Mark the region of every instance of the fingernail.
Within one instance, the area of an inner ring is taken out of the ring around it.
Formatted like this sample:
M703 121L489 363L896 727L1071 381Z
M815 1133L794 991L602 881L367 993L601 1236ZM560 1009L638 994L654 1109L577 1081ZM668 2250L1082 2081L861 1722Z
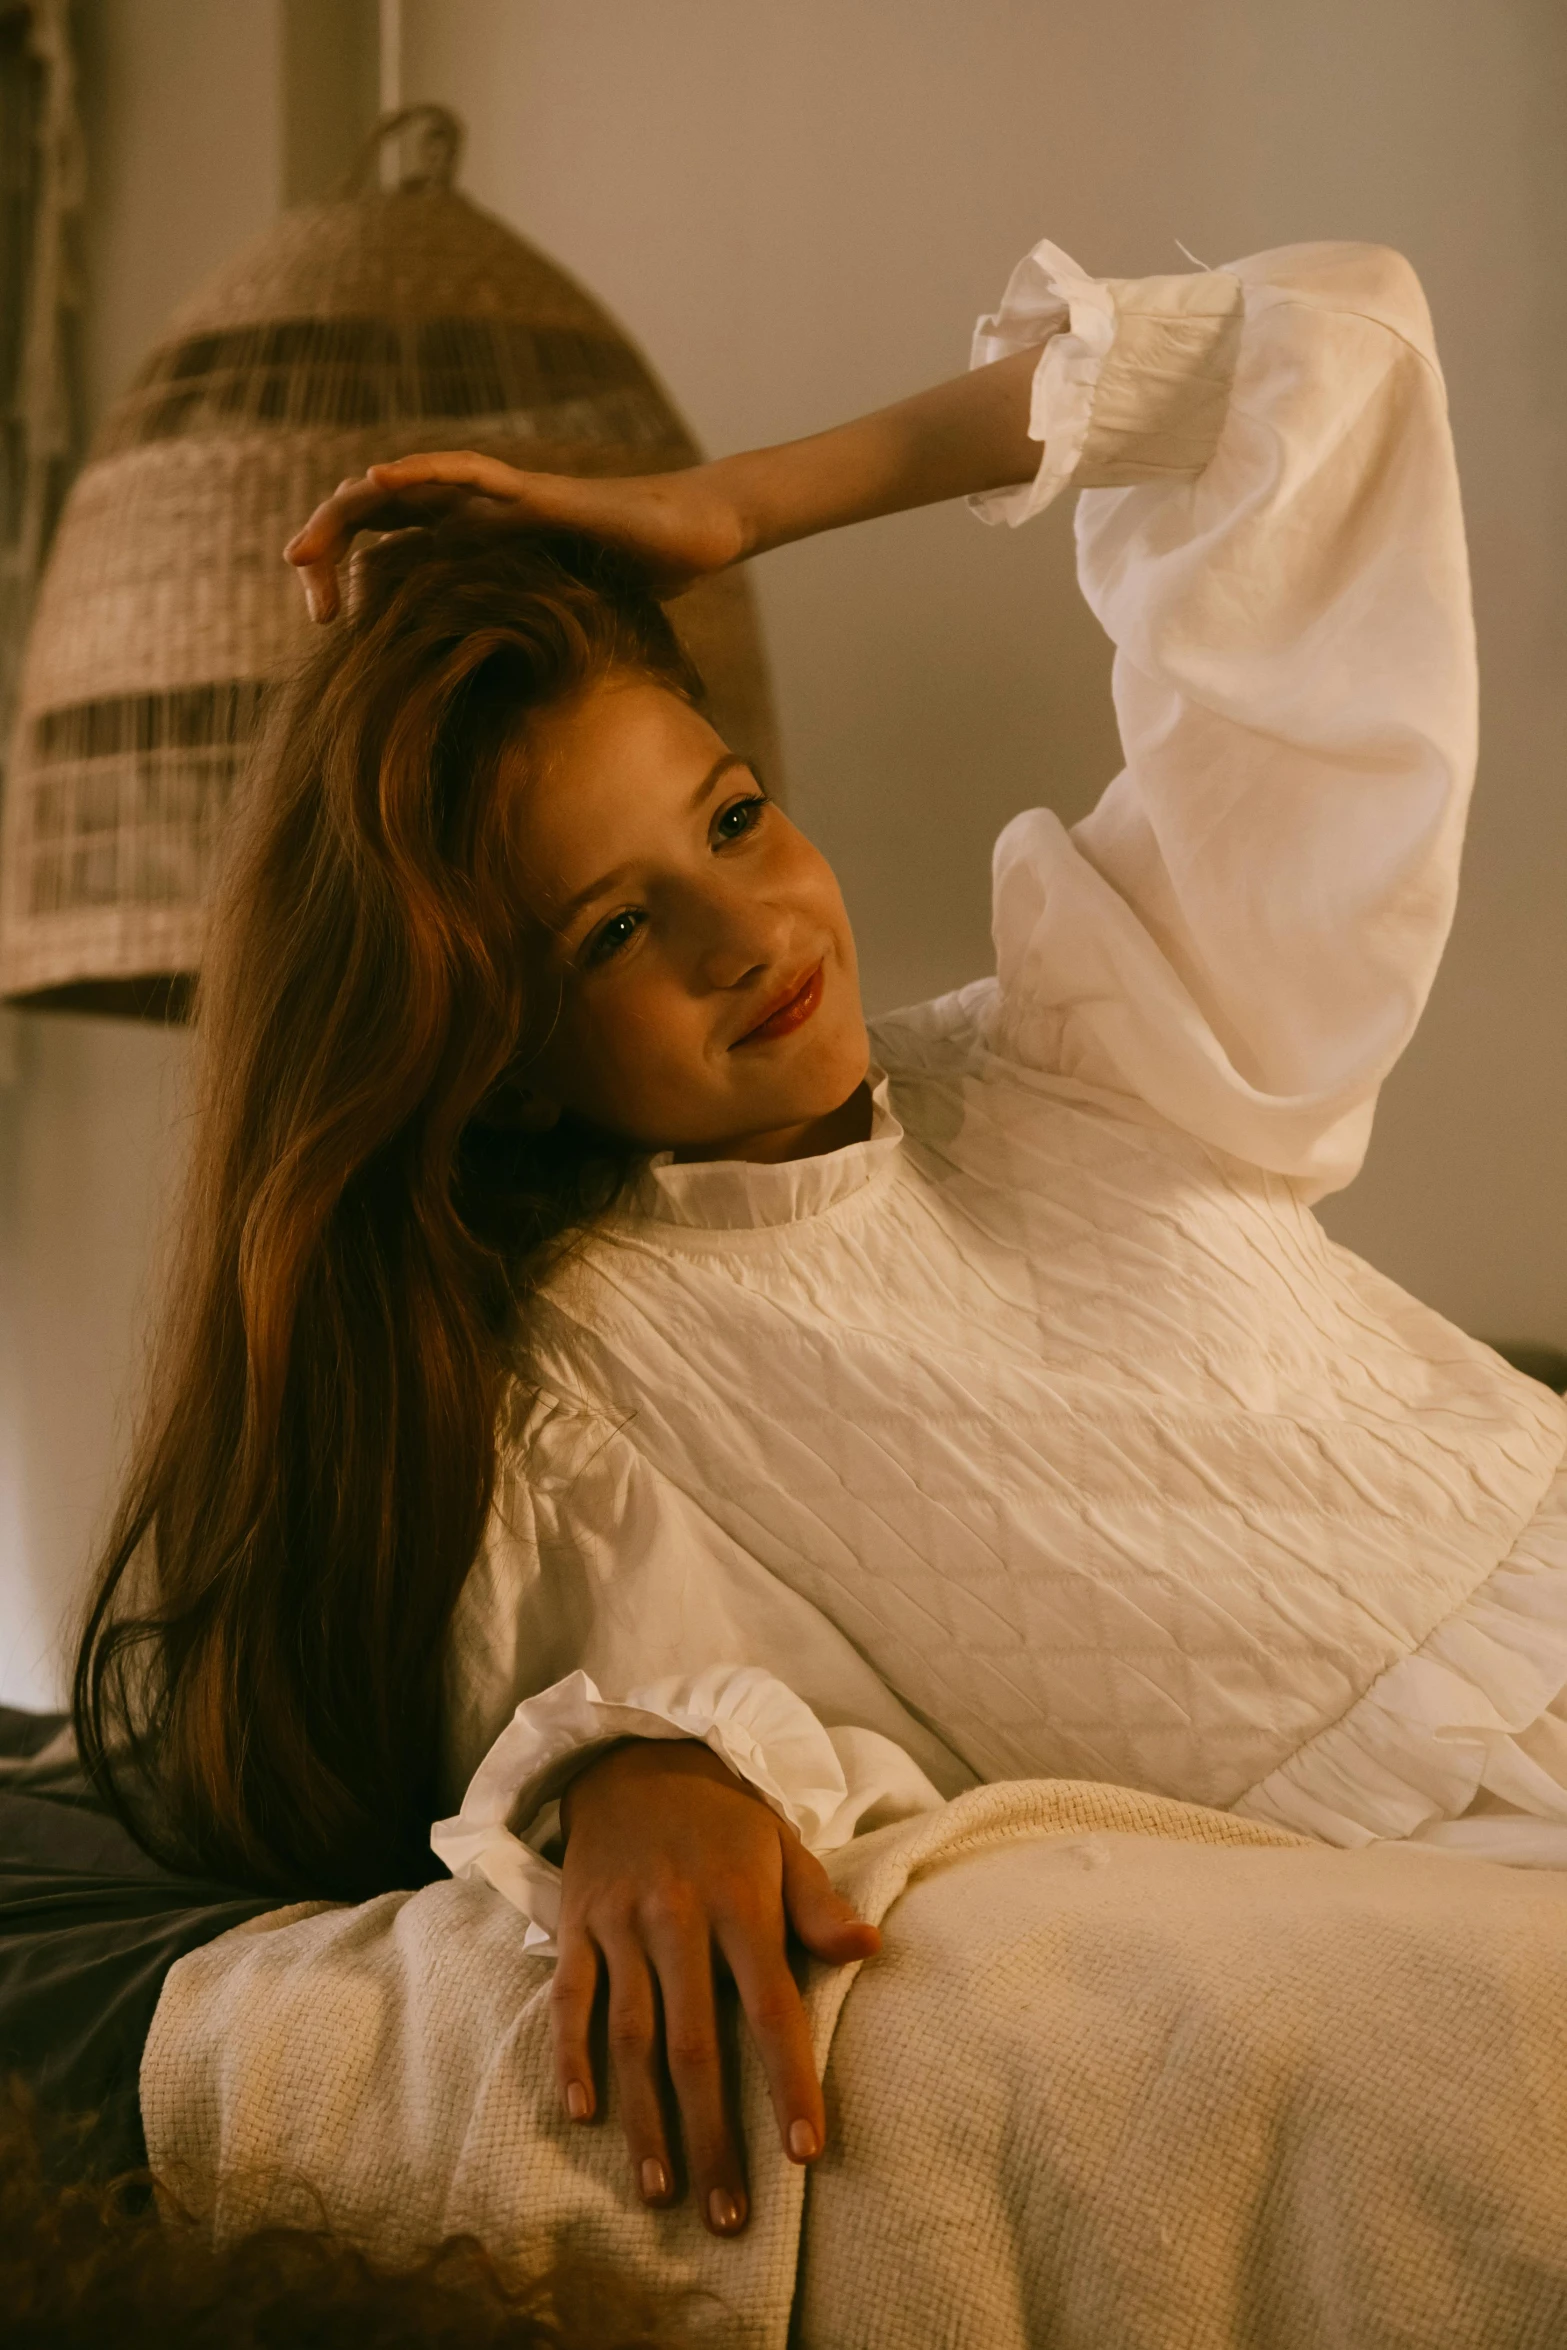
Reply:
M798 2161L809 2161L819 2153L819 2143L816 2132L810 2123L802 2119L797 2119L790 2125L788 2133L788 2146L791 2156Z
M711 2192L709 2199L709 2211L713 2227L720 2232L729 2232L738 2227L741 2221L741 2208L735 2197L725 2190L716 2189Z
M650 2201L662 2199L668 2194L668 2178L664 2165L657 2158L649 2157L643 2160L640 2167L641 2190L644 2198Z
M565 2092L565 2102L568 2115L575 2120L585 2119L589 2111L589 2100L587 2092L582 2083L574 2080L567 2085Z

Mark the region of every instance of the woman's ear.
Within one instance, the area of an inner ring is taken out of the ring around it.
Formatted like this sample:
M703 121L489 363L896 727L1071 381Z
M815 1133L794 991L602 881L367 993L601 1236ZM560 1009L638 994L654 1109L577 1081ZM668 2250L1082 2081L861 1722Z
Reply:
M562 1105L550 1096L511 1079L502 1079L485 1097L475 1114L482 1123L509 1131L543 1133L555 1127L562 1113Z

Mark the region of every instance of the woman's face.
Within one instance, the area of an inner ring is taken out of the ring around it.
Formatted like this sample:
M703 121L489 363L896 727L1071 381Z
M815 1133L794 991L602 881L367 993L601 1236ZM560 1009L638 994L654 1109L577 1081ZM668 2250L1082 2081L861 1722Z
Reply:
M851 1138L841 1128L867 1072L868 1050L852 935L833 871L701 715L669 690L640 677L616 675L530 723L516 763L523 881L535 919L541 1001L560 1010L522 1076L546 1110L556 1105L646 1146L692 1157L784 1159Z

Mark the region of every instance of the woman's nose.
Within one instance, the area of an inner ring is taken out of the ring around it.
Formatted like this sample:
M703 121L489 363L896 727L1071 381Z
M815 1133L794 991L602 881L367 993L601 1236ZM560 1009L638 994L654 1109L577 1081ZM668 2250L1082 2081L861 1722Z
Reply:
M716 990L734 988L786 959L792 926L786 909L739 893L717 892L704 905L698 971L703 985Z

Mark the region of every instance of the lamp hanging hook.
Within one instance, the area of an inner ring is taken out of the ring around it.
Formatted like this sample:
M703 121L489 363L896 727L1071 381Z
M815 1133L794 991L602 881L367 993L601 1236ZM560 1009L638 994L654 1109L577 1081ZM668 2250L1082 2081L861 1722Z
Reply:
M402 174L399 184L402 188L450 188L455 180L465 141L465 125L455 111L434 102L416 102L382 115L371 130L355 158L333 192L341 197L362 194L387 140L401 137L415 122L423 125L417 143L415 168Z

